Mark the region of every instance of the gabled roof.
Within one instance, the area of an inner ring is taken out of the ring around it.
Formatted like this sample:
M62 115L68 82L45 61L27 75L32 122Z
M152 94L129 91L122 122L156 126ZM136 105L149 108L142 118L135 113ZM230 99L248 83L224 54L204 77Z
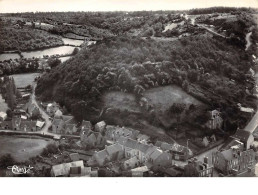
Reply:
M150 137L144 134L139 134L137 137L137 139L145 140L149 140L150 138Z
M91 129L92 127L92 125L90 121L87 121L83 120L82 123L81 127L82 125L82 127Z
M7 117L7 114L6 113L1 111L0 113L0 117L3 118L3 119Z
M105 121L102 121L98 122L96 125L95 123L95 127L101 127L106 126L106 125Z
M237 130L237 131L233 137L234 137L243 141L246 142L249 138L251 134L247 131L243 130Z
M98 152L97 152L93 155L97 158L102 160L103 162L106 158L110 157L109 156L108 152L104 149L105 150L102 150Z
M36 126L42 128L45 123L46 122L38 121L36 122Z
M74 124L66 124L65 127L66 130L73 130L74 126L75 127L77 126Z
M62 116L63 113L62 112L59 108L55 113L55 116Z
M82 171L81 167L79 166L77 167L70 167L70 175L81 175Z
M82 161L77 161L69 163L65 163L57 165L52 166L52 171L54 175L54 176L58 177L56 176L67 176L70 172L70 168L73 167L81 167L82 170L84 167L83 161L81 160Z
M160 150L156 148L150 155L150 157L152 160L156 160L163 152Z
M148 167L146 166L141 166L143 167L138 167L130 170L133 172L145 172L149 171Z
M149 148L151 147L153 146L151 146L137 142L136 147L135 145L135 149L137 149L142 152L145 153L146 153Z
M88 140L90 140L95 143L97 140L96 136L95 136L94 132L90 132L92 133L88 135Z
M121 145L117 143L106 147L106 150L109 155L115 154L116 152L123 151L123 149L122 145Z
M63 121L63 119L60 119L54 118L53 123L52 121L52 125L60 125Z
M136 163L140 160L135 156L131 158L124 161L126 163Z
M225 150L221 152L222 156L228 161L232 160L233 158L233 150L231 149L227 149L229 150Z
M79 161L80 159L80 157L78 153L73 153L69 154L71 160L74 161Z

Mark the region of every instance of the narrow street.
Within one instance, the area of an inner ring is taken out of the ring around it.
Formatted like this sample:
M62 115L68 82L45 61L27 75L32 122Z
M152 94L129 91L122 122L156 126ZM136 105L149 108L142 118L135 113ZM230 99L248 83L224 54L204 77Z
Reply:
M35 82L33 85L33 92L31 96L31 99L32 103L36 105L39 109L40 113L42 117L43 119L44 117L45 123L42 129L43 130L38 131L38 133L43 134L51 135L57 137L57 138L61 136L53 133L48 132L49 127L53 124L52 123L50 119L49 120L49 115L39 106L36 100L35 93L35 89L37 85Z

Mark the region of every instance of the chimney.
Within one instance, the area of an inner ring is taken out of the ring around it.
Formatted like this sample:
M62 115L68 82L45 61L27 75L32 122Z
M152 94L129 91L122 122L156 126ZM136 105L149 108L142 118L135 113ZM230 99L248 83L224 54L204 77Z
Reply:
M209 158L208 157L204 157L204 164L205 162L208 166L209 162Z

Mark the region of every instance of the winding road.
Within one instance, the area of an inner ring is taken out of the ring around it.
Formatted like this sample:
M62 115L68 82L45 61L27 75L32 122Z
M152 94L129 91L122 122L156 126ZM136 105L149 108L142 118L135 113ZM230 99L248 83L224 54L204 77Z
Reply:
M33 85L33 92L31 96L31 102L36 105L35 106L39 108L40 113L42 117L45 121L45 123L42 129L39 131L37 132L39 133L44 135L44 134L53 136L58 139L60 139L61 136L57 134L48 132L49 127L53 124L52 123L50 119L49 120L49 115L39 106L36 100L35 93L35 89L37 85L36 83L34 84Z

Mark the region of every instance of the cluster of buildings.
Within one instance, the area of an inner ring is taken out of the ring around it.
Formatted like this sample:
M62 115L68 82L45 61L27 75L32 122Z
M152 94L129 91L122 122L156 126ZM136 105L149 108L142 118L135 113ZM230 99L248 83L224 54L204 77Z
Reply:
M41 115L38 107L30 101L28 103L24 105L23 109L14 109L12 112L12 116L11 118L7 118L5 112L1 114L6 117L3 117L0 121L0 130L11 130L18 131L31 132L35 132L41 130L45 124L44 120L41 119Z
M239 129L234 136L231 136L229 140L223 146L220 150L221 151L217 151L212 154L212 162L214 166L214 167L221 177L222 176L253 176L255 171L255 167L257 159L257 156L254 150L255 149L254 142L254 138L251 132Z
M65 112L64 109L65 108L62 108L55 102L51 103L49 103L45 104L41 103L42 108L45 110L48 115L50 120L52 120L51 131L56 134L67 134L69 135L76 134L78 130L77 126L77 122L75 121L74 116L62 114Z
M29 101L31 94L31 86L23 88L16 89L13 79L11 78L12 77L4 79L6 80L2 88L3 91L6 91L5 96L8 103L9 111L9 115L5 112L1 111L0 114L0 130L12 130L17 131L34 132L40 130L41 130L45 123L43 119L41 118L41 114L39 109L30 99Z

